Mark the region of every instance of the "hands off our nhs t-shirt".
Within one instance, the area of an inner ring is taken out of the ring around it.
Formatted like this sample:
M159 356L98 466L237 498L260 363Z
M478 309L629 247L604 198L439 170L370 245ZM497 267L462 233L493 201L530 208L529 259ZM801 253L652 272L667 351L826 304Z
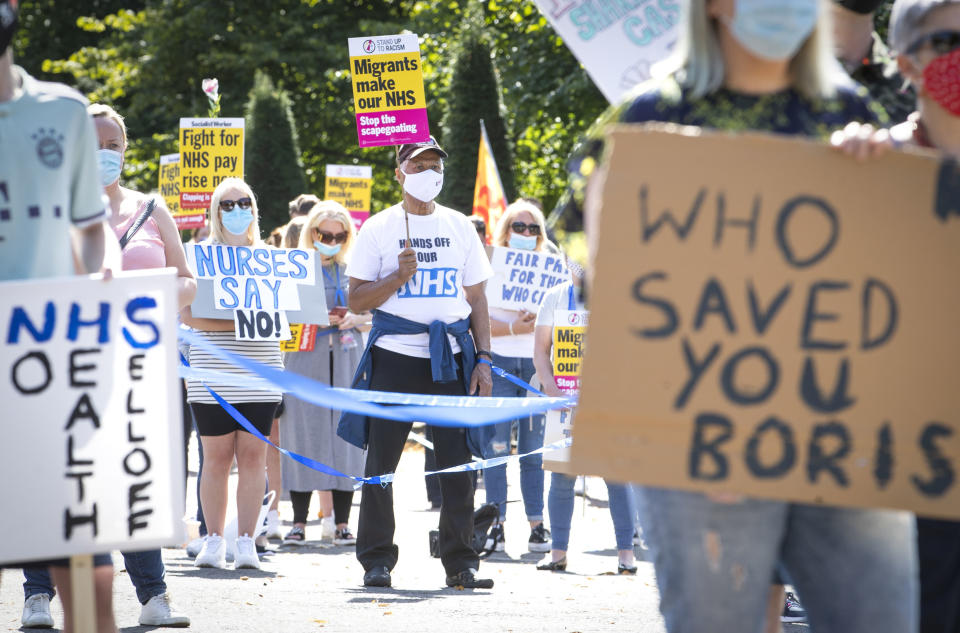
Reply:
M471 307L462 288L484 282L493 275L484 249L473 226L465 215L437 204L432 214L424 216L409 214L409 230L413 249L417 254L417 271L412 279L391 295L378 309L419 323L428 324L438 320L449 324L470 316ZM398 255L405 248L406 222L403 208L398 204L375 214L363 224L350 255L347 276L366 281L379 281L398 269ZM430 358L428 334L412 335L385 335L376 340L377 347L409 356ZM454 354L460 350L453 337L449 337Z

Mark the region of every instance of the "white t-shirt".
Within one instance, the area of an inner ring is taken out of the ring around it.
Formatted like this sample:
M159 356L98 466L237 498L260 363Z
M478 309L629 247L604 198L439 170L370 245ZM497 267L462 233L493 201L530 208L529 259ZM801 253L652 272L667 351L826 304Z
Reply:
M106 209L96 156L97 138L92 121L86 112L86 100L77 92L61 84L37 81L20 68L13 66L22 83L22 90L15 99L0 104L0 280L24 279L75 275L69 227L81 228L106 219Z
M558 310L573 310L582 311L586 309L580 298L580 294L575 287L572 289L573 297L573 305L570 304L570 296L572 284L568 282L556 286L552 288L545 294L538 311L535 326L544 326L553 327L555 324L555 312Z
M482 283L492 276L491 267L473 225L463 214L437 204L433 213L423 216L408 214L410 237L418 257L418 268L414 277L386 300L378 309L420 323L429 324L437 320L450 324L469 316L472 310L462 287ZM405 246L406 232L405 213L399 204L375 214L363 224L351 253L346 273L350 277L366 281L379 281L398 269L398 255ZM425 333L416 335L384 335L377 340L376 346L409 356L429 358L429 336ZM453 337L449 337L454 354L460 350Z
M501 356L516 358L532 358L534 349L534 333L499 336L491 336L491 351ZM518 314L516 311L499 308L490 308L490 314L491 320L498 320L505 323L509 323L515 320Z

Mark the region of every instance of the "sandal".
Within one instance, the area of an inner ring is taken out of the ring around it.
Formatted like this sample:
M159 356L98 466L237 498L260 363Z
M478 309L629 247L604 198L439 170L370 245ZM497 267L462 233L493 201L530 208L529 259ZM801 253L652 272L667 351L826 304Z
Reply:
M538 570L549 571L565 571L567 566L567 560L565 556L558 561L552 561L538 565L537 568Z
M305 544L305 532L303 528L294 526L283 539L283 545L292 545L299 546Z

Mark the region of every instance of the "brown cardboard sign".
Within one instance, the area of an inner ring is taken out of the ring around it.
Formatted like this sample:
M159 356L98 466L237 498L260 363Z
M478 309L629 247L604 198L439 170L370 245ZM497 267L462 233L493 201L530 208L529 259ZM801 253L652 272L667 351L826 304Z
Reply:
M847 506L905 508L924 515L960 517L960 230L955 166L927 153L895 153L862 164L820 143L758 134L733 135L667 126L614 127L598 213L599 232L589 296L591 314L570 465L575 471L656 486Z

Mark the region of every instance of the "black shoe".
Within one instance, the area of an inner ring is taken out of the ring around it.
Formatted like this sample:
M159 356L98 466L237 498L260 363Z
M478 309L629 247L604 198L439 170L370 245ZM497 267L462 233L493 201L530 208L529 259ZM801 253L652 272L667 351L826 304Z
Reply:
M528 542L528 552L541 553L550 551L551 547L551 534L549 530L545 528L544 524L540 523L539 525L531 530L530 536Z
M627 566L622 563L618 563L617 575L636 575L638 568L635 566Z
M505 535L502 525L496 524L491 527L484 545L484 551L489 552L505 552Z
M549 571L565 571L567 567L567 560L565 556L557 561L551 561L540 564L537 567L538 570Z
M804 622L807 618L807 614L796 597L793 592L786 592L784 608L781 617L781 621L786 623L797 622Z
M376 566L367 571L364 575L363 580L364 586L371 587L391 587L391 577L390 572L386 566Z
M447 576L446 583L448 587L476 588L485 589L491 589L494 585L493 579L481 579L476 577L476 570L470 568L451 576Z

